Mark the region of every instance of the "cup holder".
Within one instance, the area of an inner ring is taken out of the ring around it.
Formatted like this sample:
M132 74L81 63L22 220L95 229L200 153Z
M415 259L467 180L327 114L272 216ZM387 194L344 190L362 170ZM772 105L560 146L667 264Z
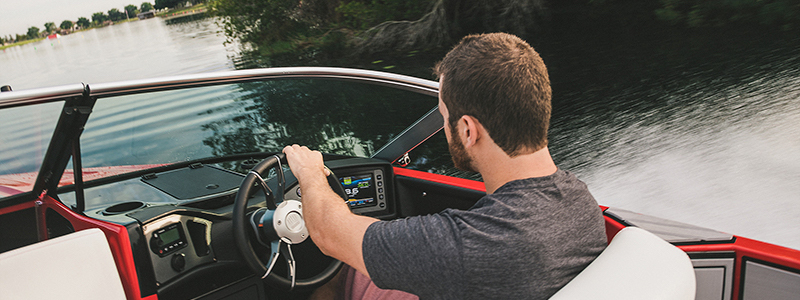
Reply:
M146 206L147 204L143 202L139 201L130 201L132 202L127 202L116 204L105 209L102 212L103 215L114 215L123 213L142 208Z

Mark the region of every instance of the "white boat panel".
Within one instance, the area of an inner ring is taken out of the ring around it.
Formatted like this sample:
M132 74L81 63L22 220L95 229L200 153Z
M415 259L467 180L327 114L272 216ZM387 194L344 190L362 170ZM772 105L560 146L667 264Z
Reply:
M0 254L0 299L44 299L121 300L126 298L112 254L104 233L99 229L94 228L80 231L20 248Z

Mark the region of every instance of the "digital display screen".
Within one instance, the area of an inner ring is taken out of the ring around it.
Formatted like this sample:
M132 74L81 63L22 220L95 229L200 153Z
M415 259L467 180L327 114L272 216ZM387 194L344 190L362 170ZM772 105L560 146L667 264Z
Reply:
M162 233L161 233L159 237L163 245L166 245L171 244L180 239L180 236L178 231L179 229L178 227L174 227L174 228L167 230Z
M365 174L361 175L357 175L341 177L339 179L343 186L348 198L347 200L348 204L351 208L374 205L376 204L375 199L376 193L372 174Z

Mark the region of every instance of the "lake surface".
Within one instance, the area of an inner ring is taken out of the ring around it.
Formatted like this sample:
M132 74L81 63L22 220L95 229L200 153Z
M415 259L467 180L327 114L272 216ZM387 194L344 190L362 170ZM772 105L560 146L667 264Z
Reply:
M681 31L663 27L642 27L588 20L567 20L555 16L550 22L551 28L526 39L541 53L548 66L554 90L550 148L559 166L574 172L587 183L600 204L675 220L800 249L800 76L800 38L785 33L714 29L691 31ZM16 90L81 82L94 83L234 69L244 64L237 44L223 45L224 39L212 18L168 24L157 18L120 24L8 49L0 53L0 85L9 84ZM399 60L386 59L380 64L372 65L373 57L352 65L376 68L393 64L389 71L425 76L436 57L419 56Z
M168 24L159 17L145 20L128 22L102 28L94 29L63 36L57 39L47 40L6 49L0 52L0 85L11 85L14 90L78 83L99 83L174 75L219 71L233 69L232 57L236 56L238 48L236 44L224 46L225 37L217 33L220 29L211 18L200 20Z

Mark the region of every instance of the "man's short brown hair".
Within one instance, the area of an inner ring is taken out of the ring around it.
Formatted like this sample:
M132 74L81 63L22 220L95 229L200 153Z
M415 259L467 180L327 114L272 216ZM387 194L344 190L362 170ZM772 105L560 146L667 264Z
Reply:
M440 79L440 93L449 113L449 125L454 128L458 119L465 115L473 116L482 124L496 144L512 157L537 151L547 146L547 133L551 112L551 89L548 74L543 61L536 51L527 43L514 35L502 33L491 33L465 36L435 67L435 73Z

